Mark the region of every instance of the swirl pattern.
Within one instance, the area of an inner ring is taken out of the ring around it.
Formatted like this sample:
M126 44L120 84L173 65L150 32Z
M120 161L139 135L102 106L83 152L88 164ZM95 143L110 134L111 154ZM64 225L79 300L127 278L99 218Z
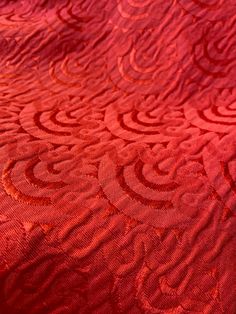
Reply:
M233 0L30 0L1 0L0 8L0 232L0 313L19 314L101 314L105 313L150 314L236 314L235 232L236 224L236 48L236 6Z

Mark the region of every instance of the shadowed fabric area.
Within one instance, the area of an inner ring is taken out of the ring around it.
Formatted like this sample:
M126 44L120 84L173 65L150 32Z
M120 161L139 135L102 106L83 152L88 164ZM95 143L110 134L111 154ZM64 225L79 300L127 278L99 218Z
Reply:
M236 0L4 0L0 0L0 314L236 314Z

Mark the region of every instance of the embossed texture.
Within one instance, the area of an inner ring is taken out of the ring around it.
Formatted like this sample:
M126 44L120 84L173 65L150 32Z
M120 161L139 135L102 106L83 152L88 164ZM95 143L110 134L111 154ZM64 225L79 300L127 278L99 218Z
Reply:
M236 36L236 4L234 0L1 0L0 4L0 173L0 313L19 314L143 314L198 314L236 314Z

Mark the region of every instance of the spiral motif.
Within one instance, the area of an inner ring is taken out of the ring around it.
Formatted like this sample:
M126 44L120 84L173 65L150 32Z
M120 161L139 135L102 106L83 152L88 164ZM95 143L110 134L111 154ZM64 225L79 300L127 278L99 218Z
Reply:
M198 29L192 29L193 33L185 34L183 38L179 40L179 55L182 60L184 70L188 75L188 80L189 82L198 84L199 88L203 90L208 88L213 89L221 89L221 90L234 88L235 84L235 57L234 59L236 45L234 37L235 24L226 21L212 23L200 24ZM183 49L183 46L187 48L186 53Z
M113 313L178 314L200 313L209 314L235 314L235 286L236 162L236 58L236 6L234 0L24 0L1 0L0 5L0 276L0 313L23 314Z
M63 150L51 151L44 150L38 157L30 155L30 153L23 152L21 159L9 159L4 165L2 172L2 177L1 179L2 189L6 192L0 197L3 204L12 203L12 207L7 206L6 214L15 216L18 215L27 219L31 218L32 211L35 212L33 221L42 221L44 215L44 211L50 208L50 214L46 221L60 220L65 214L72 215L76 210L79 202L85 203L98 194L98 186L96 180L91 174L91 170L81 165L79 171L74 171L74 165L77 164L77 159L73 160L73 156L67 152L67 157L65 154L60 157L60 153L63 153ZM63 211L58 211L55 205L63 207ZM23 213L21 209L22 204L27 208ZM6 197L7 194L10 198Z
M190 222L192 217L195 215L195 211L198 207L197 204L201 198L202 203L199 209L203 206L204 200L209 191L205 180L197 177L198 172L201 172L201 166L197 163L193 163L183 160L178 160L177 153L174 158L168 151L163 150L160 158L155 159L150 163L136 158L124 165L115 163L108 155L101 161L98 174L99 181L106 196L111 203L124 214L149 225L162 228L179 223ZM196 176L188 177L189 182L192 182L189 189L183 188L181 180L175 178L176 167L180 167L178 171L184 179L190 168L192 172L196 171ZM164 165L168 165L169 171L161 170ZM202 195L200 196L198 192L201 185ZM188 204L192 201L193 207Z
M181 113L177 111L170 114L167 110L165 104L159 104L155 100L156 108L152 110L144 111L140 110L139 108L123 112L118 110L112 106L108 107L106 111L104 120L109 131L116 136L126 140L130 140L138 142L152 143L159 142L167 142L176 137L181 136L182 132L190 125L182 117Z
M190 1L186 0L177 0L178 3L184 12L190 14L196 18L205 19L212 21L216 21L220 19L221 19L221 14L223 9L225 15L229 18L234 14L235 7L235 3L232 1L228 1L226 2L222 0L212 0L208 1L193 0Z
M234 129L236 121L236 110L235 103L233 102L223 106L223 105L219 106L213 105L206 109L201 109L199 110L193 106L189 104L185 104L185 115L187 120L194 125L201 129L206 131L210 131L220 133L231 133Z
M175 84L171 78L174 74L178 76L178 71L175 45L172 40L168 41L164 40L166 30L165 23L158 28L143 30L129 36L118 30L114 32L112 43L115 48L115 53L111 52L109 55L108 64L108 71L109 69L111 79L116 86L124 91L131 93L135 91L142 94L156 94L162 92L165 94L174 89L174 84ZM173 40L179 29L173 29ZM119 41L119 45L115 44Z
M137 0L112 0L108 7L115 7L115 13L111 18L111 22L115 25L121 28L126 29L132 29L130 30L149 28L154 27L164 19L171 7L171 1L156 0L156 1L147 0L143 1Z

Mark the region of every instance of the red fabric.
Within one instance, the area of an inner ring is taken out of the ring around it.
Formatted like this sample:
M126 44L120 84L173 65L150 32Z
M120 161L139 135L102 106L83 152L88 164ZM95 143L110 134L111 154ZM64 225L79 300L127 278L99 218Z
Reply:
M236 308L236 66L236 0L18 0L0 0L0 173L0 313L17 314L102 314L125 313L187 314L192 313L215 314L236 314Z

